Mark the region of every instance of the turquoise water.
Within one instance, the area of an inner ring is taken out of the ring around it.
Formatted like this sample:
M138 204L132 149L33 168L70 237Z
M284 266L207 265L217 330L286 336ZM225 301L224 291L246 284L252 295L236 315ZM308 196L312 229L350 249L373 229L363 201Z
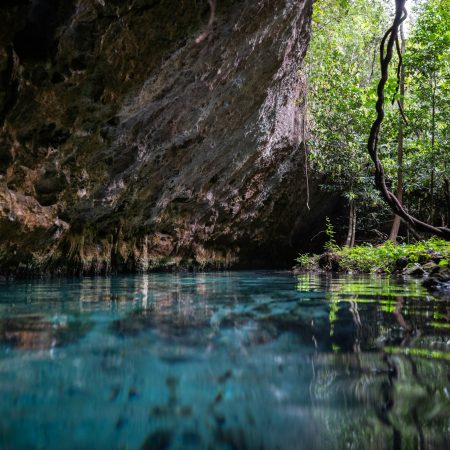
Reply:
M281 272L232 272L226 273L162 274L42 281L0 281L0 449L377 449L450 448L450 299L429 296L418 282L363 277L296 276Z

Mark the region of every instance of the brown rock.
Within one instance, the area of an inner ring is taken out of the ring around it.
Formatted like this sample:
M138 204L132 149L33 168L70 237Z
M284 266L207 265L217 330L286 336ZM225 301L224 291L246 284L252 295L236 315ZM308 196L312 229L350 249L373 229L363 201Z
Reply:
M339 255L335 254L331 252L326 252L320 256L318 263L319 267L325 270L338 271L339 271L339 265L340 259Z
M310 210L306 208L303 134L305 82L300 70L310 37L312 1L277 0L266 2L222 0L218 4L214 30L198 45L195 38L206 29L207 17L206 2L153 1L125 2L100 2L92 0L75 0L71 2L55 1L53 10L45 12L47 2L8 2L0 8L0 43L2 82L0 89L0 141L9 144L0 153L2 193L0 208L11 211L0 216L0 270L14 260L40 255L47 268L82 271L147 269L164 262L224 265L285 262L289 264L326 215L338 207L330 196L320 192L314 180L310 180ZM46 238L30 241L32 229L47 230ZM10 213L24 226L10 229ZM69 224L55 235L54 220ZM15 257L8 248L13 240L18 245Z

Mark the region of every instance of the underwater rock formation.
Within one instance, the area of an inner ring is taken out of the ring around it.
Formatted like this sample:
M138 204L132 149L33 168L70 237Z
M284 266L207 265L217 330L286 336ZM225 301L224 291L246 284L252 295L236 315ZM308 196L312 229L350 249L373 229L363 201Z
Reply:
M315 180L310 180L308 209L305 170L304 122L305 84L301 69L310 36L311 0L218 0L214 26L200 44L195 40L206 28L209 15L208 2L188 0L133 0L17 0L2 2L0 9L0 258L1 272L99 272L113 270L142 270L174 266L230 266L291 261L301 242L307 242L333 205L328 195L319 192Z

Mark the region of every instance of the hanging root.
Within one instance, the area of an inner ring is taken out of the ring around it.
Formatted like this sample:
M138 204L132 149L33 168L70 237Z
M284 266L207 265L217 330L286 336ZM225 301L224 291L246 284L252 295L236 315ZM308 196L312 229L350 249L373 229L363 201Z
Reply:
M210 8L210 15L208 23L206 30L199 35L195 40L196 44L199 44L205 40L211 32L212 30L215 18L216 4L216 0L208 0L208 1Z
M387 186L384 172L384 168L378 156L378 143L381 124L384 119L384 89L388 79L388 73L389 65L392 59L394 46L397 42L397 52L398 50L398 34L401 23L406 19L407 15L405 7L406 0L395 0L396 6L395 15L392 26L389 28L383 37L380 46L380 54L381 76L379 83L378 82L376 108L377 116L371 127L368 143L368 151L375 167L375 184L377 188L394 213L398 215L416 230L433 234L445 239L450 240L450 229L445 227L436 227L430 224L424 222L410 215ZM400 73L402 61L399 57L399 65L397 69L397 75ZM402 117L406 120L402 111Z

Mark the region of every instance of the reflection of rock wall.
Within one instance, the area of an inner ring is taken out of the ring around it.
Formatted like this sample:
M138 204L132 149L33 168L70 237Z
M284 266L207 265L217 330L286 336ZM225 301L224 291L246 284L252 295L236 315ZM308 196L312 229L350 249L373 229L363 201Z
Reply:
M89 330L90 324L87 320L83 321L78 319L68 321L67 317L62 317L57 321L48 319L38 315L24 316L4 319L0 319L0 345L6 345L26 350L48 349L65 345L75 342Z
M285 258L289 261L297 246L329 209L312 182L311 211L307 211L302 139L303 108L304 83L298 71L309 41L311 0L276 0L269 2L219 0L215 28L208 38L197 46L194 39L206 26L209 11L206 2L137 0L130 2L79 0L2 1L0 45L0 266L14 271L52 267L61 270L144 269L175 264L223 265Z

